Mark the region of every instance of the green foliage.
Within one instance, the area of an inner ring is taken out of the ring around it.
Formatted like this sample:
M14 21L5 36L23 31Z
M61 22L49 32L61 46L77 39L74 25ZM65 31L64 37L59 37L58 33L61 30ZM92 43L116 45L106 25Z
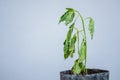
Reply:
M74 63L73 68L72 69L74 74L79 74L81 71L81 66L78 61L77 59Z
M66 8L67 11L62 15L59 21L59 23L62 22L66 21L65 22L66 26L67 25L73 21L75 15L74 10L75 9L70 8Z
M76 35L75 33L71 40L71 45L69 50L70 52L71 57L73 57L73 53L75 52L75 47L76 39Z
M86 58L86 53L87 47L86 46L86 42L83 38L83 42L82 40L81 46L79 50L80 62L83 62Z
M91 35L91 39L93 39L94 29L94 20L91 18L90 17L88 29L89 29Z
M70 55L71 59L73 57L76 50L77 48L78 52L77 51L78 55L78 59L76 59L72 68L73 73L76 74L80 74L81 72L85 74L87 73L86 68L86 60L87 54L86 56L87 52L87 48L86 35L86 30L84 25L85 21L81 14L80 13L80 12L75 10L71 8L66 8L67 11L60 17L59 23L64 22L65 22L65 25L68 26L68 25L70 26L66 36L66 38L64 42L64 59L67 59ZM94 20L90 17L88 18L90 19L89 21L88 28L91 36L91 40L93 38L94 30ZM79 18L77 17L79 17L82 23L82 28L78 29L80 28L75 27L76 20ZM81 38L79 37L81 37L80 34L83 33L83 37ZM76 49L76 44L75 46L76 42L78 44L77 47ZM81 43L80 40L81 39Z
M70 54L71 56L72 58L74 51L75 53L75 44L76 40L76 36L75 34L72 38L72 34L74 27L74 22L69 28L69 32L68 30L66 38L64 42L64 57L66 60L69 56Z

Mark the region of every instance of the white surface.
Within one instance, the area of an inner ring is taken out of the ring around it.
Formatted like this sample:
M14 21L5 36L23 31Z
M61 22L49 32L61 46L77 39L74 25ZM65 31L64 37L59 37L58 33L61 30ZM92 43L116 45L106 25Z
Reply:
M92 42L88 36L88 59L87 66L91 68L97 68L106 69L110 70L110 80L115 80L119 79L119 71L120 65L119 61L120 53L120 34L120 19L120 8L119 10L120 4L119 6L120 2L119 0L0 0L0 80L59 80L59 72L63 70L70 69L73 64L74 59L70 59L65 61L63 58L63 46L62 44L64 40L67 28L65 28L63 24L59 25L58 24L59 17L62 15L65 10L66 7L72 7L78 10L80 10L84 17L91 16L94 18L95 22L95 31L94 40L93 38Z

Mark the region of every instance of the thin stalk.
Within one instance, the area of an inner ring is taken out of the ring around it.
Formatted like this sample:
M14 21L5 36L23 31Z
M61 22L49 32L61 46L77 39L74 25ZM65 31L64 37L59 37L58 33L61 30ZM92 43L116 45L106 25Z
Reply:
M78 30L78 28L74 27L75 30L79 32L79 33L83 31L84 30Z
M79 52L79 48L80 44L79 35L79 31L77 31L77 35L78 43L78 54ZM80 55L79 54L79 56L80 56Z
M86 54L85 55L87 54L87 45L86 36L86 32L85 27L84 20L80 13L78 12L80 11L76 11L78 14L82 22L82 24L84 35L84 40L86 43ZM87 74L86 63L86 57L88 56L85 56L85 71L86 75Z
M75 28L77 32L76 31L77 37L77 41L78 49L78 53L79 53L79 49L80 43L79 36L79 32L82 32L77 28ZM79 55L79 56L80 56L81 55Z
M79 38L79 32L82 32L82 30L77 29L79 28L74 27L74 28L77 32L76 31L77 37L77 42L78 48L77 46L78 50L78 54L79 52L80 41ZM75 23L78 17L79 17L78 15L75 19L74 23ZM80 56L80 55L79 54L79 56Z
M80 11L76 11L78 14L82 22L82 25L84 33L84 38L86 41L86 32L85 27L84 20L80 13L78 12Z

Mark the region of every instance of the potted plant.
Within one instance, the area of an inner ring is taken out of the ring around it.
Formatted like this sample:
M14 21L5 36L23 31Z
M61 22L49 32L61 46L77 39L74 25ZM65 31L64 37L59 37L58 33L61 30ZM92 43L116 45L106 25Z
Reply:
M65 40L63 44L64 44L64 58L66 59L70 57L73 58L74 54L74 53L78 53L78 57L75 61L73 67L72 66L71 70L61 71L60 74L60 80L109 80L109 72L108 70L96 69L89 69L86 67L87 55L87 47L86 28L88 28L89 31L91 36L91 39L93 39L94 31L94 22L93 18L89 17L85 18L84 19L80 12L72 8L66 8L66 12L60 17L59 23L64 22L66 26L69 26L69 29L66 36ZM85 21L87 21L88 25L87 27L85 25ZM79 27L75 27L79 24L78 23L79 19L80 21Z

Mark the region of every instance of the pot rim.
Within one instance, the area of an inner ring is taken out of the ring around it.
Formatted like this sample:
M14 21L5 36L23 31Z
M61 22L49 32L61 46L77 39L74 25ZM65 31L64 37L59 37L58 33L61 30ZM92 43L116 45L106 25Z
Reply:
M87 70L91 70L96 72L92 73L83 75L85 76L97 74L99 74L108 73L109 75L109 70L102 69L92 68L87 68ZM75 74L70 74L70 71L72 70L63 70L65 71L61 71L60 74L69 75L77 75ZM81 75L83 74L78 74ZM99 71L99 72L98 73L98 71Z

